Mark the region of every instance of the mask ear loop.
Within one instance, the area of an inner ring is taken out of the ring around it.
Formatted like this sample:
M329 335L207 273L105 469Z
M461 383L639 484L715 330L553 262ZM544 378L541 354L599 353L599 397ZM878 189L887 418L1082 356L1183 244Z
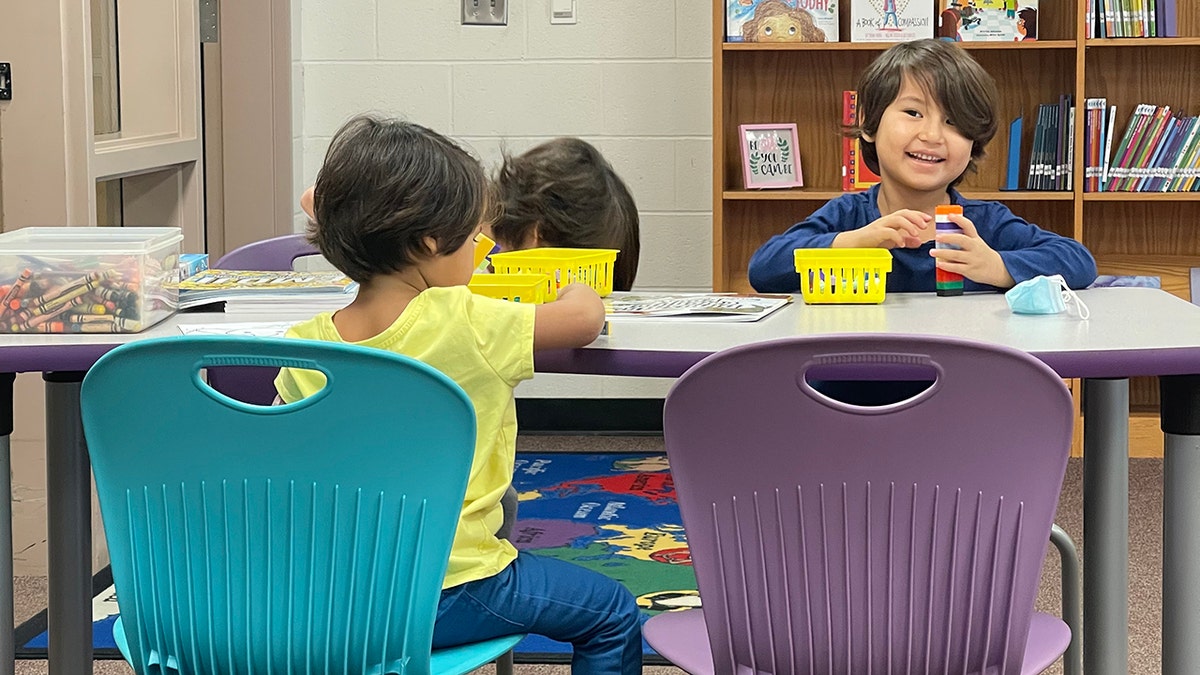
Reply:
M1065 281L1060 275L1055 275L1055 280L1060 283L1064 304L1069 306L1074 304L1078 315L1080 319L1087 320L1090 315L1090 310L1081 298L1077 294L1077 293L1068 286Z

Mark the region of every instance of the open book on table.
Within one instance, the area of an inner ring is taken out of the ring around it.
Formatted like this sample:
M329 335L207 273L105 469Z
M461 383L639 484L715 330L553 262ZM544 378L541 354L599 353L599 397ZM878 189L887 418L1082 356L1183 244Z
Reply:
M641 317L665 317L714 321L750 322L759 320L783 307L792 301L792 295L716 293L651 293L630 292L613 294L605 299L606 313L610 319Z

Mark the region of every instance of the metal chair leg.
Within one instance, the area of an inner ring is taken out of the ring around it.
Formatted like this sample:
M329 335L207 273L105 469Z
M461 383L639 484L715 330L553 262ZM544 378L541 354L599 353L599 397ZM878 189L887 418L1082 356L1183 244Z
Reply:
M1080 586L1081 576L1081 566L1075 544L1069 535L1057 525L1052 525L1050 540L1059 551L1062 575L1062 618L1071 630L1071 641L1063 656L1063 675L1082 675L1083 670L1081 644L1082 630L1082 603Z
M497 675L513 675L514 671L514 667L513 652L510 650L497 658L495 662ZM1068 673L1067 675L1072 675Z

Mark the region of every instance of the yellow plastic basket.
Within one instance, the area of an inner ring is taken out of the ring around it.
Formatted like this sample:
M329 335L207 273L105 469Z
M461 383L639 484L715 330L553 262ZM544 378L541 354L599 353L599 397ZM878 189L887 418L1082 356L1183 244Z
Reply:
M806 304L860 304L882 303L885 297L887 273L891 271L893 258L889 250L876 248L853 249L845 248L824 248L820 249L798 249L794 251L795 267L800 276L800 288Z
M601 296L610 295L613 289L613 266L619 250L614 249L537 248L526 250L496 253L490 257L494 271L499 274L532 273L541 273L550 275L554 282L552 292L548 300L556 299L558 289L565 285L576 282L585 283L591 287Z
M551 277L547 274L474 274L468 286L472 292L488 297L516 302L531 304L541 304L551 299L551 295L554 290Z

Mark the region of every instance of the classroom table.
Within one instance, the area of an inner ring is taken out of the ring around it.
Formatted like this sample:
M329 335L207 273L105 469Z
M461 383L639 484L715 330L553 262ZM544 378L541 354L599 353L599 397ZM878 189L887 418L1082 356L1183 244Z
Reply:
M1160 376L1164 432L1163 673L1200 673L1200 563L1200 489L1200 427L1200 373L1200 308L1157 289L1113 288L1080 292L1092 313L1087 321L1073 315L1025 316L1012 314L1000 294L973 294L945 299L929 294L889 294L882 305L805 305L799 300L758 322L734 323L679 318L614 320L611 333L585 348L538 353L534 359L537 372L675 377L708 354L737 345L797 335L829 333L877 333L949 335L1005 345L1033 354L1065 378L1084 378L1084 536L1087 548L1084 564L1084 656L1088 675L1128 673L1128 377L1146 375ZM0 342L0 372L42 372L46 387L47 439L50 658L50 675L70 675L90 668L90 469L78 414L79 385L85 372L100 355L123 342L179 334L180 324L242 323L248 318L185 312L137 335L6 336Z

